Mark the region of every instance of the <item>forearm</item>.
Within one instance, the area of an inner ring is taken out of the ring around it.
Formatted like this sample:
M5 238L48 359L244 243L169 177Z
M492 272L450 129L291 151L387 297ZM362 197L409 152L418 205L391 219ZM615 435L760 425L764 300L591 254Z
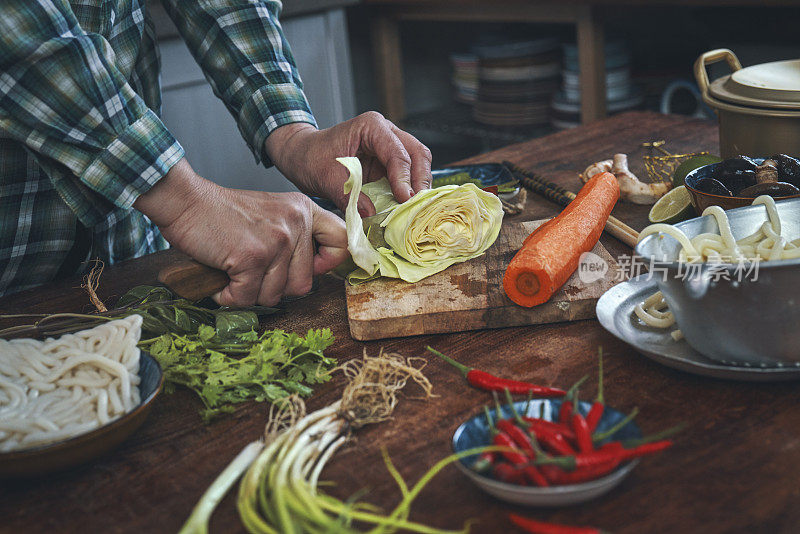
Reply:
M308 164L306 150L302 145L301 141L305 133L317 130L315 126L307 123L291 123L275 129L266 139L263 146L264 153L287 178L294 182L296 175L302 172L303 162Z
M146 215L157 225L163 229L173 224L182 213L195 209L206 199L213 197L213 189L217 186L194 172L187 160L184 158L179 161L151 188L134 202L133 207Z

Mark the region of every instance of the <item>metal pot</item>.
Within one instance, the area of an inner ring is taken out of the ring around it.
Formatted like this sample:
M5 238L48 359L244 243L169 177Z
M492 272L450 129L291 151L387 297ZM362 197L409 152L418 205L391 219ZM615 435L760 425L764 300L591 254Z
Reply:
M694 67L695 77L703 99L718 114L719 124L721 157L726 158L738 155L765 156L781 153L796 155L800 150L800 60L779 61L743 68L734 53L727 49L717 49L702 54L696 61ZM706 69L708 65L724 60L733 72L710 83Z
M756 271L746 270L748 264L683 264L676 261L681 247L675 239L658 234L645 237L637 246L634 252L646 262L688 343L701 354L720 362L759 366L800 365L800 259L759 262ZM755 205L727 211L733 235L737 240L753 233L768 219L765 205ZM791 239L800 236L800 198L776 202L784 237ZM719 233L715 218L709 215L675 224L690 238L704 232Z

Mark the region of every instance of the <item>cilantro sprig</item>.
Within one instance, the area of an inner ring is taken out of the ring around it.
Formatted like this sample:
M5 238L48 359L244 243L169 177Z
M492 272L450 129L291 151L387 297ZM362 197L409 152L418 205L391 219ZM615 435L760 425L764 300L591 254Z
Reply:
M311 386L328 381L337 360L324 356L323 351L333 343L334 337L329 329L312 329L304 336L279 330L267 330L260 334L253 330L241 333L222 332L209 325L201 325L196 334L179 334L169 333L141 342L140 346L150 352L163 368L168 391L174 390L175 385L185 386L195 392L204 403L203 418L208 421L218 414L232 412L236 404L249 400L270 402L294 394L308 397L312 392Z

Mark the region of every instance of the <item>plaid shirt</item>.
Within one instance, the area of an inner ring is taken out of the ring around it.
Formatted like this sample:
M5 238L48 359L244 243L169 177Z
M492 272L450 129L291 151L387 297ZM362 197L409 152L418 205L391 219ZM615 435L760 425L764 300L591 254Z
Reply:
M137 197L150 189L184 154L183 149L159 119L161 100L159 77L160 62L153 26L143 0L1 0L0 5L0 295L26 289L81 270L90 255L110 263L147 254L168 246L155 225L131 207ZM230 0L161 0L213 88L236 120L242 135L257 159L269 164L262 152L266 137L277 127L294 122L315 123L304 94L296 66L278 21L280 0L237 2Z

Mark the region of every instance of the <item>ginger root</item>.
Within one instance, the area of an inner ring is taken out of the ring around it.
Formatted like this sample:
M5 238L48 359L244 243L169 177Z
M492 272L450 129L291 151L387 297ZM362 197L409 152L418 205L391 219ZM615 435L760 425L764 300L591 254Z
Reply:
M628 168L627 154L614 154L613 159L600 161L589 166L580 177L584 183L600 172L611 172L616 178L619 184L621 198L632 203L649 205L654 203L672 188L672 184L668 182L662 182L646 183L639 180Z

